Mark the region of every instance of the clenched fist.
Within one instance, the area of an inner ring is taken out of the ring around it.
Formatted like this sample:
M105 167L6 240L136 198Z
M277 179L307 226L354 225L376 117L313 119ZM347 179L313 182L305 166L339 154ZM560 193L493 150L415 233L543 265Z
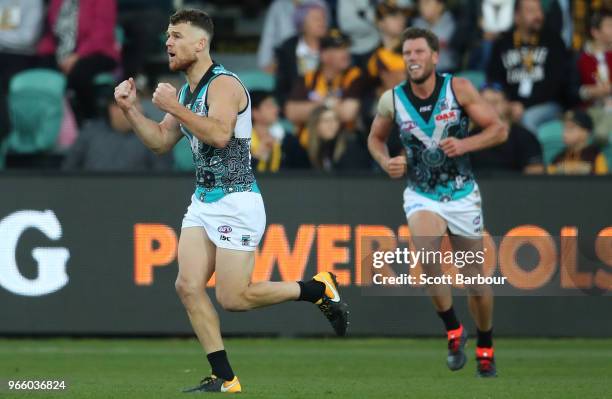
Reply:
M176 89L172 85L168 83L159 83L153 95L152 102L161 110L170 113L175 107L180 106L177 99Z
M460 139L454 137L450 137L444 139L440 141L439 146L444 152L448 157L455 157L463 155L468 152L464 142Z
M385 170L391 178L395 179L400 178L404 176L407 170L407 163L405 155L401 155L389 159L385 166Z
M137 97L136 86L133 78L129 78L129 79L122 82L115 88L114 93L115 99L118 105L123 111L127 111L136 105L137 101Z

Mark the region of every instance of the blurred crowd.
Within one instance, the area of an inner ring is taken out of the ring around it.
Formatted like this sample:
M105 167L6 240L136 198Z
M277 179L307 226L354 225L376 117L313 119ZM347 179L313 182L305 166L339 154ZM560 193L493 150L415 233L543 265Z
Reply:
M607 174L612 158L612 0L254 0L236 3L249 16L260 10L259 44L252 64L232 68L256 78L248 85L251 97L253 124L251 151L253 167L260 174L297 169L332 171L376 170L368 153L366 140L380 94L406 80L400 37L408 26L428 28L440 38L438 71L468 78L511 130L507 143L470 155L476 173L571 174ZM163 33L176 2L165 0L0 0L0 166L99 171L128 171L190 169L189 148L184 144L165 157L156 157L142 145L112 99L113 85L127 77L136 76L144 112L157 121L163 117L150 102L150 88L155 86L157 77L145 71L147 60L164 60ZM225 7L223 1L196 3L213 14ZM389 144L392 156L403 152L398 134L392 134ZM181 84L181 76L175 78L176 87Z

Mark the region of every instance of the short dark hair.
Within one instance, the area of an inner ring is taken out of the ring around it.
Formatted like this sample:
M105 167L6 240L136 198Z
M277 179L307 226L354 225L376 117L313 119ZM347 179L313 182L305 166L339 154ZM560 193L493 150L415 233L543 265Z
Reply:
M515 14L519 11L522 4L524 0L515 0L514 5L514 12ZM540 1L540 5L542 4Z
M612 13L610 10L604 9L599 12L594 14L593 14L590 20L590 28L593 29L597 29L597 30L601 29L604 19L607 18L612 17Z
M263 102L269 98L274 98L272 93L271 91L263 90L253 90L251 91L250 92L250 96L252 109L257 109Z
M433 51L438 52L439 50L439 41L437 36L431 31L427 29L420 28L414 27L410 27L403 32L401 37L401 41L402 45L407 40L411 40L419 38L423 38L427 41L428 45Z
M189 23L206 31L212 40L214 32L214 27L212 19L206 12L200 10L192 9L183 9L175 12L170 18L170 24L175 25L182 23Z

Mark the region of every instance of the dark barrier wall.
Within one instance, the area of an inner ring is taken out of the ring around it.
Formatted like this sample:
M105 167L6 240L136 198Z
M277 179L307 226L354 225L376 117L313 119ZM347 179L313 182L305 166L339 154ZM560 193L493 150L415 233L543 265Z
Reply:
M182 176L143 177L109 176L8 176L0 178L0 334L187 334L192 330L174 290L177 238L182 217L189 202L193 178ZM357 248L365 235L396 234L405 222L401 204L403 183L377 177L287 176L259 178L266 204L268 228L257 255L254 279L276 279L295 280L310 276L322 269L334 269L345 286L344 291L352 308L351 333L357 335L439 335L443 329L426 296L366 296L355 270ZM612 235L612 179L603 178L499 178L481 181L486 230L495 237L526 228L555 237L565 236L563 247L569 246L581 254L574 262L556 246L551 278L531 289L520 289L521 281L515 280L515 295L496 298L495 330L499 335L527 336L612 336L612 312L610 292L612 285L612 246L601 238ZM235 314L221 312L223 332L230 334L262 334L303 335L331 333L330 328L314 306L303 303L288 303L267 309ZM460 316L470 325L464 296L455 301ZM572 273L571 287L559 277L563 272ZM581 257L591 260L588 269L579 264Z

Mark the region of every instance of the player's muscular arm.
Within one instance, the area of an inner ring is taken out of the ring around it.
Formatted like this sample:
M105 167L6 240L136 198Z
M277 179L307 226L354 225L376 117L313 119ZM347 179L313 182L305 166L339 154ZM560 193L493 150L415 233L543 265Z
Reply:
M237 119L237 115L247 104L247 97L243 87L235 78L228 76L219 76L212 81L208 89L208 116L200 116L179 105L179 107L171 112L175 118L194 134L199 140L212 146L218 148L224 148L230 140L233 134Z
M391 91L386 91L379 101L378 110L372 125L368 140L368 148L373 157L379 164L384 171L392 178L399 178L405 175L407 168L406 156L402 155L391 158L388 151L387 142L390 132L393 126L393 97Z
M461 78L453 78L452 85L458 101L463 107L470 118L474 123L482 128L481 132L475 135L467 137L463 139L458 139L453 137L444 139L440 141L440 148L444 151L447 156L459 156L469 152L477 151L485 148L501 144L507 139L508 133L508 127L500 121L496 113L482 98L478 92L468 80Z
M119 84L115 89L115 98L117 103L122 110L137 135L143 143L147 147L157 154L162 154L168 152L176 143L181 137L177 122L172 116L167 114L162 122L158 123L145 117L139 109L137 105L136 87L132 78L131 78Z

